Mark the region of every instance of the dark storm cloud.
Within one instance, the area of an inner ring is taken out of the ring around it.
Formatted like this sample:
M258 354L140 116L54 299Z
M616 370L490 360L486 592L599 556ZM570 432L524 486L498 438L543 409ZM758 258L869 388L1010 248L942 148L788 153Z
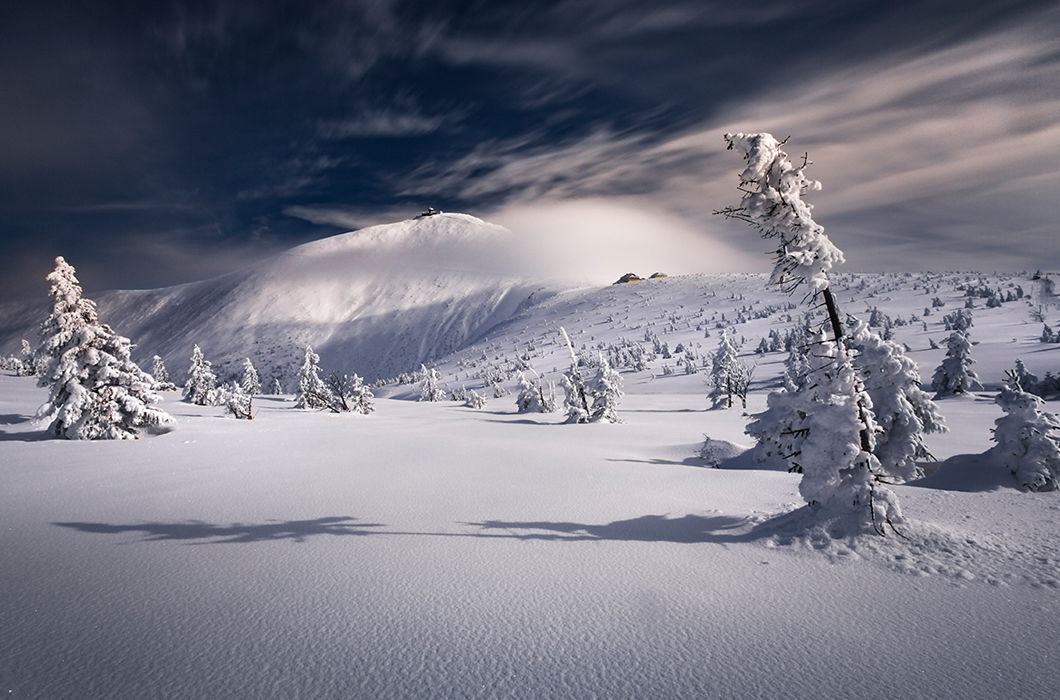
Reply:
M825 189L817 198L819 218L837 233L851 260L895 267L912 258L931 266L944 249L990 250L992 264L1016 266L1034 249L1052 250L1052 199L1057 189L1058 12L1051 3L720 2L572 0L539 3L354 1L244 3L177 0L166 4L49 2L0 9L0 148L0 296L20 291L25 269L61 254L99 271L107 286L152 286L151 269L162 283L194 279L340 228L414 214L427 204L523 220L528 205L586 217L613 202L619 215L635 207L684 220L753 251L757 244L702 212L732 202L735 165L720 146L723 130L769 130L792 139L792 149L810 151ZM989 239L1000 230L1019 245L997 252Z

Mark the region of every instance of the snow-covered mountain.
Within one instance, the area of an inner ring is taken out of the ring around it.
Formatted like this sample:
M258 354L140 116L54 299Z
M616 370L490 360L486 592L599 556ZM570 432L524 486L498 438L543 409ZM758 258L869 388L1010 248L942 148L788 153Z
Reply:
M482 337L489 329L513 315L528 300L548 297L555 286L527 280L504 263L512 235L508 230L465 214L441 213L342 234L299 246L258 266L210 280L155 290L103 292L97 298L101 319L136 343L135 358L143 364L155 353L163 356L180 382L193 345L199 343L207 357L224 373L235 370L243 357L251 357L266 381L276 376L288 382L296 370L306 343L314 346L326 368L358 373L371 379L417 368L418 363L451 353ZM0 308L0 349L14 353L22 336L36 341L35 325L45 316L46 299L36 308L10 304Z

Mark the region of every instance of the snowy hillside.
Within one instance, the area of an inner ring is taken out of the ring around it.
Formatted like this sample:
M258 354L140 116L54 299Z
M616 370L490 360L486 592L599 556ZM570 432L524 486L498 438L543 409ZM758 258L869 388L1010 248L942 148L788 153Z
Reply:
M193 345L198 344L223 374L236 370L243 357L251 357L267 381L275 376L289 384L307 343L312 344L328 367L358 373L371 379L415 368L421 362L459 349L514 313L532 296L548 296L549 285L514 273L502 254L511 235L507 230L465 214L439 214L360 230L299 246L256 267L211 280L158 290L107 292L97 297L101 318L138 345L134 355L145 366L153 353L165 357L175 375L181 380ZM44 293L39 309L10 304L0 307L0 346L8 353L15 351L23 336L36 343L35 329L46 311Z
M1042 342L1041 312L1055 329L1059 310L1039 304L1030 275L836 275L839 304L905 344L926 380L942 358L952 313L971 314L972 357L987 389L937 402L950 430L925 437L941 466L925 479L894 486L907 518L889 537L818 523L799 495L800 475L762 467L741 448L751 442L743 430L781 378L784 339L803 310L758 275L698 275L540 294L481 250L505 233L464 216L398 223L303 246L257 270L176 289L106 295L101 312L153 354L155 345L198 342L236 359L255 346L260 366L308 340L325 350L324 367L399 367L431 356L449 390L476 389L489 401L480 411L452 401L422 402L411 374L378 387L374 413L365 415L296 409L290 396L257 396L254 421L234 420L219 406L192 406L170 391L161 406L178 420L175 432L129 441L53 440L31 417L47 395L32 378L0 373L0 553L0 687L16 698L315 697L327 698L542 697L1052 697L1060 678L1054 651L1060 630L1060 503L1056 492L1024 493L987 453L1000 408L992 401L1004 372L1018 357L1037 375L1060 374L1060 342ZM621 424L564 425L561 413L517 413L513 391L520 370L555 380L571 359L558 328L567 328L582 355L613 357L627 391L618 408ZM724 328L733 331L742 361L756 366L746 411L708 408L705 368ZM699 452L706 435L721 449L712 461Z
M486 377L505 376L509 388L517 370L527 367L555 381L570 362L558 328L565 327L578 349L591 355L632 343L646 350L647 369L622 368L627 393L705 393L706 366L717 347L721 328L731 329L740 345L741 358L755 367L752 392L778 387L786 351L756 352L763 339L786 334L805 312L797 299L767 285L765 274L679 276L561 293L528 307L496 328L483 340L437 364L449 388L486 389ZM945 355L946 316L971 304L973 353L975 369L987 387L998 387L1018 357L1036 374L1060 374L1060 343L1041 343L1043 323L1034 319L1036 281L1030 275L958 273L918 274L835 274L833 282L842 312L869 321L875 311L879 331L888 326L895 340L908 346L908 355L919 364L921 376L929 383L933 371ZM988 307L983 290L1020 297ZM415 398L416 386L385 388L389 395ZM1060 307L1045 308L1046 318L1053 328L1060 326ZM667 346L670 358L652 350L656 339ZM690 357L695 374L686 369Z

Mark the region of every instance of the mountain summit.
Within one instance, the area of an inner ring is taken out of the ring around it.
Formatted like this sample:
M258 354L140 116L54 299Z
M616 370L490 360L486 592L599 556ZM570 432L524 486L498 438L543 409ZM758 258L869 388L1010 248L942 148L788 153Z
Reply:
M136 357L143 362L153 354L163 355L179 382L193 345L198 344L221 371L234 370L243 357L251 357L265 379L276 376L287 386L293 377L306 344L312 344L327 369L357 373L369 379L395 375L470 344L509 317L533 294L546 288L515 273L510 258L512 234L506 229L466 214L440 213L336 235L296 247L251 268L210 280L155 290L103 292L97 299L101 318L137 344ZM9 321L10 336L2 338L4 348L23 337L35 338L35 330Z

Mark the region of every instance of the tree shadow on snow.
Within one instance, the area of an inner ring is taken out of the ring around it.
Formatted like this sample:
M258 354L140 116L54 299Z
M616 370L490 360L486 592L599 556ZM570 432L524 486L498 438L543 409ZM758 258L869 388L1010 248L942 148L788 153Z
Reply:
M564 423L560 422L543 422L525 418L521 419L505 420L486 418L483 422L510 425L526 425L543 426L560 425ZM497 415L512 415L510 414L494 414Z
M859 533L862 529L852 518L821 519L816 512L805 506L763 520L752 517L686 515L672 518L662 515L650 515L603 524L540 521L536 522L495 520L462 524L480 528L483 532L474 536L546 541L577 542L589 541L668 542L682 544L710 543L727 544L771 539L784 546L812 534L822 546L832 539Z
M999 490L1005 488L1016 489L1017 487L1012 475L999 466L988 450L984 453L972 454L958 454L940 463L931 475L908 483L909 486L940 490L967 492L983 492Z
M378 523L358 523L354 517L337 516L305 520L283 521L270 521L260 524L234 524L225 526L198 521L167 523L116 524L79 522L56 522L51 524L85 533L107 534L142 533L141 541L187 541L191 544L216 544L249 543L287 540L301 543L311 537L323 535L338 536L359 536L377 534L372 528L384 527Z
M704 516L688 515L672 518L662 515L647 515L640 517L603 524L539 521L535 522L490 520L478 523L463 523L481 529L486 537L504 537L523 540L568 541L628 541L688 543L729 542L747 541L757 538L749 518L726 516Z
M48 440L55 437L45 429L25 431L18 430L9 432L0 430L0 442L14 441L31 442ZM31 424L33 417L19 414L0 414L0 425L12 426L26 424Z

